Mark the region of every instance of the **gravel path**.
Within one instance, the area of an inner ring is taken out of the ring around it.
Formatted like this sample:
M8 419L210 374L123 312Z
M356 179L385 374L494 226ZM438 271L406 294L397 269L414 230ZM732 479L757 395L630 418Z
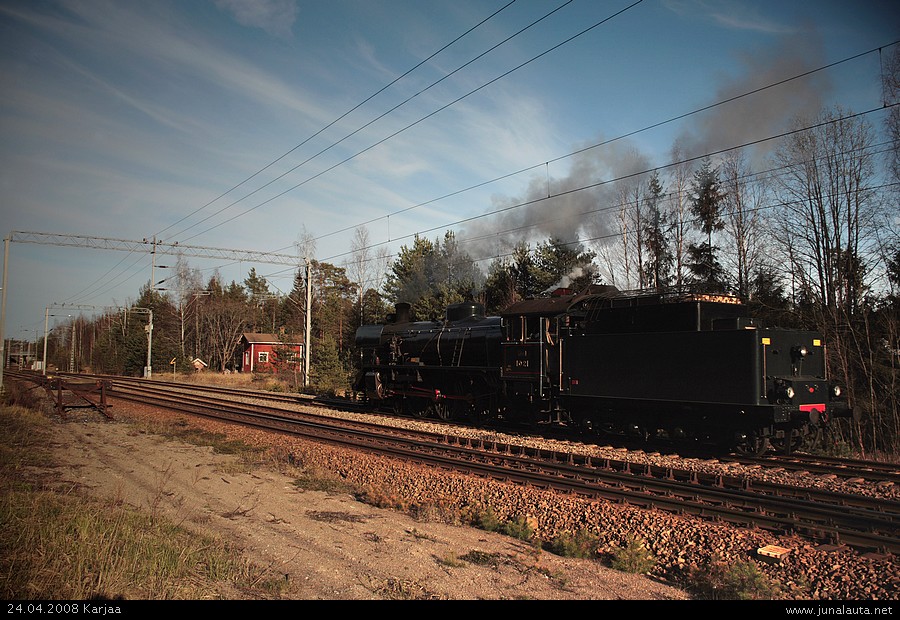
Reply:
M256 465L249 473L237 458L142 431L127 423L102 421L91 418L54 425L52 446L57 460L67 465L54 473L64 482L76 482L97 496L117 499L190 528L231 540L242 550L243 560L266 569L259 579L268 586L249 592L224 589L215 596L232 600L266 598L346 600L403 599L679 600L689 598L684 591L648 576L628 574L605 567L594 561L562 558L539 550L523 541L469 527L414 518L398 511L360 502L347 492L305 490L295 484L300 468L284 467L286 459L276 469ZM355 466L375 477L379 463L356 454L338 453L275 436L194 419L189 422L258 445L269 445L281 456L291 452L294 462L322 472L331 466L343 468ZM140 421L185 420L180 416L117 403L117 418Z

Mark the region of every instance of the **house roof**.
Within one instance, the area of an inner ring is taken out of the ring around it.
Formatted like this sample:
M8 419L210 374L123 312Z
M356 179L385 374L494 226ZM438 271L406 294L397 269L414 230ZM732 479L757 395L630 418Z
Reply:
M273 344L298 345L303 343L282 342L277 335L273 334L257 333L243 333L241 338L249 344Z

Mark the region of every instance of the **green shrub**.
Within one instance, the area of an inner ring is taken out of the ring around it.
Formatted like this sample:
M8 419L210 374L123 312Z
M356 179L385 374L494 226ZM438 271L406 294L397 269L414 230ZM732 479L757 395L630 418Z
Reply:
M496 516L492 509L488 507L482 511L476 512L470 520L475 526L487 531L500 533L520 540L529 541L533 541L535 534L535 528L531 520L524 516L519 515L510 520L503 522Z
M519 515L512 520L508 521L502 525L501 532L511 537L521 540L528 541L534 537L535 529L526 517Z
M575 535L568 532L564 532L555 537L549 546L549 550L553 553L562 557L591 558L596 556L599 543L598 537L586 530L579 530Z
M501 528L501 522L494 513L492 509L488 508L485 510L477 514L474 521L476 526L484 530L494 532L499 532Z
M698 594L705 598L731 600L768 600L772 598L778 593L778 589L758 567L754 562L747 560L731 564L721 561L714 560L707 568L695 571L691 578L692 583Z
M459 559L469 563L481 566L488 566L496 569L499 565L501 556L499 554L486 552L478 550L472 550L460 557Z
M626 543L624 547L615 546L611 552L611 568L625 572L639 574L644 574L650 572L656 564L656 560L652 553L643 540L633 535L629 535L626 539Z

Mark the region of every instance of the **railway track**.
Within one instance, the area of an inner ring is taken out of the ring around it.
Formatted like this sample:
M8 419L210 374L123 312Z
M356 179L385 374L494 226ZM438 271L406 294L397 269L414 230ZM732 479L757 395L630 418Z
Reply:
M834 475L849 478L865 479L871 481L880 481L900 484L900 465L893 463L885 463L867 460L836 458L798 453L789 455L774 455L756 459L749 458L741 461L750 464L758 464L768 467L779 467L796 471L815 473L825 475Z
M900 502L755 480L739 476L706 474L673 467L662 467L620 459L599 459L564 451L538 449L491 441L483 441L444 433L405 429L287 409L276 404L316 404L315 398L241 390L219 390L212 387L117 377L103 379L110 382L109 397L160 407L356 449L360 449L434 467L440 467L486 478L550 489L560 492L732 523L739 526L757 527L775 532L797 534L818 543L851 545L861 550L895 554L900 550ZM869 462L842 463L819 464L823 467L837 467L848 476L877 475L886 479L898 472L875 466ZM812 468L804 458L792 461L799 467ZM34 379L13 374L18 380ZM783 458L774 460L784 467ZM237 397L254 402L239 402Z
M732 454L721 456L731 462L747 466L754 466L815 474L822 476L835 476L845 479L855 479L873 482L888 482L900 485L900 464L868 460L835 458L799 453L789 455L775 454L756 457ZM219 395L229 395L233 397L259 400L290 405L316 405L342 411L376 413L362 403L342 398L332 398L301 394L287 394L268 391L212 386L106 375L97 377L113 381L118 385L151 385L176 390ZM592 439L567 432L558 436L562 439L590 444ZM467 428L466 423L428 420L447 427L452 433L454 428ZM96 376L73 373L57 373L62 376L83 378ZM679 446L669 446L672 452L679 452ZM530 434L512 429L512 432L525 436ZM492 428L509 433L511 428Z
M831 475L846 479L862 479L866 481L900 483L900 464L879 462L870 460L836 458L799 453L788 455L775 454L758 457L745 456L732 453L721 457L733 463L754 467L775 468L788 471L803 472L824 476ZM69 377L84 381L104 380L121 385L149 385L178 391L232 396L238 398L253 399L288 405L315 405L340 411L376 413L362 403L342 398L332 398L301 394L290 394L240 388L233 388L109 375L86 375L78 373L55 373L60 377ZM574 440L589 446L592 442L591 438L565 433L558 437L570 442ZM451 429L468 427L465 423L427 420ZM504 427L492 427L492 430L527 436L532 434ZM12 375L37 381L40 376L30 372L17 373L13 370ZM679 452L676 445L670 452ZM689 451L684 454L693 455Z

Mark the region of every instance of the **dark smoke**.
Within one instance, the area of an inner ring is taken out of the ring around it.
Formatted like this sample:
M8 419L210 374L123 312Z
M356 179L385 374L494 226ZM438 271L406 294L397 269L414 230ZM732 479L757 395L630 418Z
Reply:
M722 105L691 117L682 135L680 142L689 157L695 157L786 132L797 117L816 117L831 86L825 70L784 83ZM821 39L815 31L804 31L784 36L770 47L742 53L739 58L743 66L742 74L723 81L718 88L713 102L724 101L810 71L826 64ZM767 141L752 147L752 159L760 164L774 147L774 141Z
M524 241L534 245L551 237L560 239L567 243L575 243L580 239L601 237L611 234L609 207L620 202L617 196L623 184L641 183L645 176L626 178L650 168L649 160L626 141L618 141L579 153L571 158L571 166L565 176L555 177L552 172L532 177L524 193L518 196L494 196L490 211L498 214L475 222L459 231L460 242L466 242L465 249L474 259L506 254L518 243ZM598 138L589 144L596 144L604 140ZM624 179L613 184L612 179Z
M637 183L645 187L650 175L637 175L653 167L672 165L670 147L654 155L642 153L626 140L617 140L608 144L587 150L572 157L569 171L563 176L554 176L553 165L547 174L533 176L521 196L495 196L490 211L498 214L474 222L459 232L458 237L471 257L478 259L507 254L518 242L535 243L554 236L568 242L588 239L587 246L601 246L619 230L616 219L623 192ZM741 98L689 117L677 141L682 157L691 158L741 145L786 131L797 117L815 117L830 87L826 72L819 72ZM753 91L825 65L821 40L816 32L806 31L783 36L768 48L741 53L740 60L743 68L740 74L721 81L711 104ZM754 146L747 155L760 170L776 142L767 141ZM676 116L687 111L669 109L661 98L660 110ZM659 172L665 188L667 170ZM588 144L598 144L604 140L599 138ZM649 123L666 119L647 119ZM556 162L557 169L565 164Z

